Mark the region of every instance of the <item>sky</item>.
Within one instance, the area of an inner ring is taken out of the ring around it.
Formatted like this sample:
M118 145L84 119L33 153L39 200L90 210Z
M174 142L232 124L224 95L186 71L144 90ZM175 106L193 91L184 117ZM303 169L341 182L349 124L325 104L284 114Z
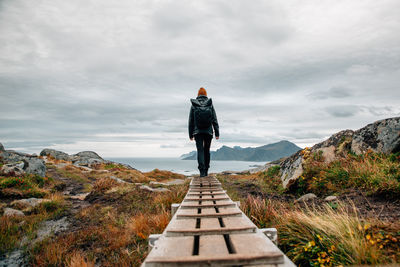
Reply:
M195 144L188 139L187 126L191 98L196 97L199 88L204 87L213 101L220 126L220 139L212 142L212 150L223 146L259 146L287 139L302 147L313 145L344 129L357 129L377 120L400 115L400 0L320 0L267 0L263 1L223 0L120 0L116 1L96 0L0 0L0 141L6 148L29 153L38 153L44 148L54 148L71 154L86 150L94 150L104 157L176 157L195 149Z

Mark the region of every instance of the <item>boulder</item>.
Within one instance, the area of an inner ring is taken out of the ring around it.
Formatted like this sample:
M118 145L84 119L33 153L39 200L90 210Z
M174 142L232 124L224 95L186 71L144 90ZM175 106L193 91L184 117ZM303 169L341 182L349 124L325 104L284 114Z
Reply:
M98 155L98 154L92 151L82 151L84 152L80 152L71 156L71 159L74 165L79 166L86 166L91 167L98 164L106 162Z
M14 162L16 163L12 163L4 164L0 170L0 173L7 176L20 176L24 174L25 173L24 168L24 162Z
M46 166L44 161L36 156L33 156L28 154L17 152L10 150L6 150L0 154L2 160L6 165L13 164L13 166L17 166L20 167L22 166L23 171L27 173L36 174L41 176L44 177L46 173ZM23 166L20 164L23 163ZM17 174L15 175L19 175L21 174Z
M289 187L303 174L303 164L306 159L311 156L321 154L323 159L326 163L330 163L338 157L343 155L352 150L357 154L365 153L369 150L380 153L393 153L400 152L400 117L396 117L378 121L356 131L348 130L341 131L333 135L325 141L317 144L310 148L304 149L286 158L280 160L281 179L284 187ZM273 165L270 163L257 170L265 170Z
M283 160L280 165L281 175L281 179L284 187L286 188L289 184L289 182L292 182L296 180L302 175L303 171L303 169L302 164L304 160L301 151L298 151L293 155Z
M302 201L304 202L315 199L318 197L316 195L312 193L307 193L309 194L306 194L297 199L295 202L300 202Z
M4 211L3 216L24 216L24 213L21 211L10 208L5 208Z
M337 196L327 196L324 200L328 202L336 201L337 200Z
M102 160L91 158L80 158L80 159L73 161L73 164L77 166L86 166L91 168L92 167L96 165L105 162Z
M43 202L48 201L50 201L47 199L30 198L28 199L23 199L15 200L12 202L11 203L12 206L17 208L20 209L32 208L38 205Z
M365 153L369 150L380 153L393 153L400 152L400 117L396 117L378 121L368 125L358 130L354 134L353 139L351 145L351 150L357 154Z
M71 161L70 157L67 153L60 151L52 149L46 149L48 148L44 149L40 152L41 157L42 156L50 156L58 160Z
M92 151L82 151L84 152L80 152L74 155L73 156L73 157L84 158L89 158L103 160L98 154Z
M28 164L24 167L25 171L25 172L29 173L36 174L43 177L46 175L46 167L45 163L42 159L36 158L29 158L24 161L24 162Z

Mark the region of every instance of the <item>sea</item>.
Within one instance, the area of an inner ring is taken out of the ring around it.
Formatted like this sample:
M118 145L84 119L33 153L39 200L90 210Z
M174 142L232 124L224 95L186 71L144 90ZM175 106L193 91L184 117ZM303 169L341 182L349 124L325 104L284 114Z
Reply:
M128 164L134 168L140 171L145 172L151 171L155 169L166 170L186 175L198 174L199 172L197 168L197 160L182 160L178 158L105 158L108 160L121 163ZM242 171L264 165L266 162L233 161L211 161L210 166L209 173L217 173L225 171Z

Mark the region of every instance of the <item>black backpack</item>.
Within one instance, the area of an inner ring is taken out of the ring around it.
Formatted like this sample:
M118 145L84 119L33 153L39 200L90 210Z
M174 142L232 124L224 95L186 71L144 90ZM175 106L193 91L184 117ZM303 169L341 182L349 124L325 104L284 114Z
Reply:
M213 116L212 111L212 106L210 105L206 105L208 106L194 106L194 117L196 124L199 129L206 129L210 127L212 123L212 118Z

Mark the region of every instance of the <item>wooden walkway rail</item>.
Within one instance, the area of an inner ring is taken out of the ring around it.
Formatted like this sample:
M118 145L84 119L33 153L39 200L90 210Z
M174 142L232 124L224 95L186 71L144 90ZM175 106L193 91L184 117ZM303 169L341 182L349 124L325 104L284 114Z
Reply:
M222 188L220 183L215 177L210 176L201 178L197 177L192 179L189 190L183 201L179 206L162 235L158 235L152 249L142 265L143 267L166 266L278 266L295 266L265 234L262 230L258 229L251 221L239 208L237 203L233 202Z

